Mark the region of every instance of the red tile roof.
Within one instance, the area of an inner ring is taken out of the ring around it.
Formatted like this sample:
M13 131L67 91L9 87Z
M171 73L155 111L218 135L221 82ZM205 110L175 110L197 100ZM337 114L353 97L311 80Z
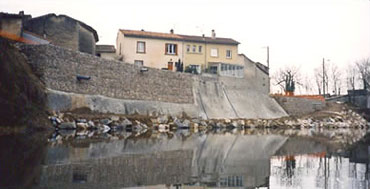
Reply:
M126 36L135 37L148 38L159 39L176 40L180 41L197 42L205 43L222 44L236 45L240 44L239 42L233 39L229 38L218 38L220 37L213 38L209 37L197 36L184 35L167 33L152 32L135 30L128 30L120 29L119 31L123 33Z

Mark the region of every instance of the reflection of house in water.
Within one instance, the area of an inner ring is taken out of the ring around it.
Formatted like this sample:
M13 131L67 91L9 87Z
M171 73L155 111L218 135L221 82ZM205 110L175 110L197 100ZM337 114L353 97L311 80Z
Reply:
M43 168L40 185L42 186L67 188L80 187L92 188L142 186L170 184L185 184L190 187L198 185L213 187L240 187L249 188L268 185L268 181L270 170L270 158L285 141L285 137L269 135L263 136L211 135L191 136L185 140L176 135L169 140L168 137L136 140L128 139L107 143L103 142L90 144L87 148L68 148L60 146L49 148L46 164Z

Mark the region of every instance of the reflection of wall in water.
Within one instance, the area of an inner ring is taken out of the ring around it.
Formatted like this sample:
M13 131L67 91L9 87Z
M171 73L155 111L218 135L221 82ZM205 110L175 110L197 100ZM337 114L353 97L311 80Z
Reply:
M149 154L139 154L125 155L118 157L114 157L89 160L68 164L57 164L44 166L41 181L41 186L45 186L54 188L58 187L62 188L79 187L97 188L108 187L122 187L146 185L185 183L188 182L191 175L191 161L194 153L190 150L180 150L178 151L161 152Z
M81 164L80 162L93 162L91 164L102 161L106 161L119 156L123 158L134 156L139 157L145 157L151 154L160 154L164 153L169 154L182 152L188 155L183 157L179 154L173 156L179 156L177 160L173 159L170 164L167 156L156 156L158 160L148 160L154 163L164 167L163 168L174 166L179 171L177 176L182 178L182 182L190 178L192 182L208 186L220 186L225 185L234 186L242 184L245 187L249 187L262 186L267 184L270 168L270 156L274 154L283 144L286 140L286 137L274 135L254 136L209 134L200 136L192 135L185 140L176 134L173 138L162 137L136 140L129 139L116 141L92 143L87 148L71 148L63 150L66 147L60 146L49 148L47 164L64 164L64 167L69 167L70 165ZM144 163L142 168L136 170L143 173L137 173L140 177L147 177L154 173L147 170L144 166L150 166ZM155 183L150 180L144 180L142 185L165 184L171 183L166 180L157 179ZM57 165L49 165L50 169L45 169L44 174L50 174L59 168ZM81 174L75 174L76 180L87 180L89 183L89 176L86 177ZM70 183L73 175L71 169L68 178L65 182ZM148 161L144 158L135 160L138 162ZM60 155L63 151L69 155ZM97 172L97 169L91 169L92 172Z

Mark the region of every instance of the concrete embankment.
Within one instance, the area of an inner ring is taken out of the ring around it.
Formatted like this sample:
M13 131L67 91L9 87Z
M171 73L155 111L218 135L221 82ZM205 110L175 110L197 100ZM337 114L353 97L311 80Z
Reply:
M40 75L47 88L49 108L54 111L68 111L80 108L88 108L97 112L108 113L153 115L166 114L177 116L184 113L192 117L215 118L275 118L287 116L286 112L281 108L277 102L266 94L251 80L219 77L211 75L205 75L201 76L153 69L149 68L147 72L140 72L140 67L115 61L106 60L86 54L65 49L50 45L20 45L21 50L27 57L35 73ZM78 80L77 75L90 77L90 80Z

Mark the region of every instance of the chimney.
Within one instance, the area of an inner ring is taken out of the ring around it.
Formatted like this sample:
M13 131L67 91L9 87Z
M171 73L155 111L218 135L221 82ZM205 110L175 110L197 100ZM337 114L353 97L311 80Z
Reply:
M174 29L171 29L170 32L172 34L174 34Z
M24 11L21 11L20 10L19 15L23 17L24 15Z
M146 31L143 29L141 29L141 31Z
M202 34L202 37L205 38L205 34Z
M212 38L215 39L216 38L216 34L214 28L212 31Z

